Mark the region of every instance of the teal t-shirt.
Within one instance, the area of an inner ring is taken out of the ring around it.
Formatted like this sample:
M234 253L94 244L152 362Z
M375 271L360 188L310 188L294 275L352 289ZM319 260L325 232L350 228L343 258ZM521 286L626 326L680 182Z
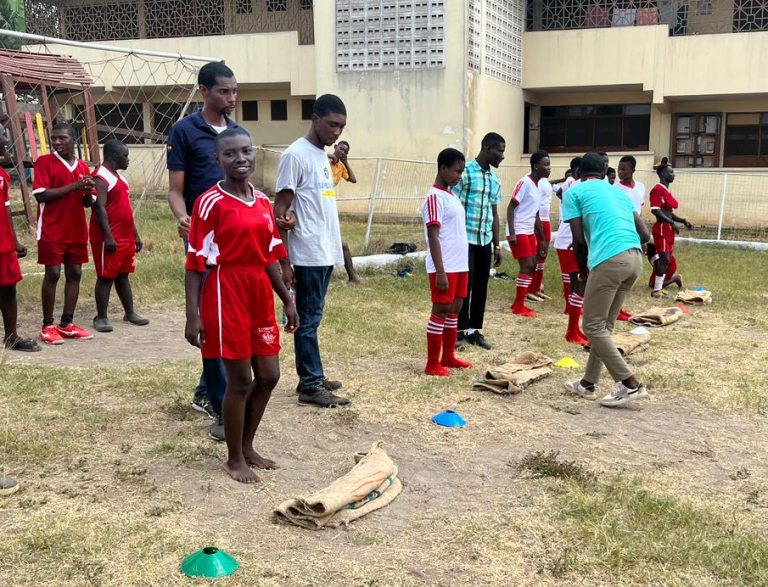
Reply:
M628 250L641 248L641 242L634 223L634 210L631 199L610 183L597 180L586 180L572 187L563 195L563 221L568 221L581 216L588 250L588 265L591 270L612 257Z

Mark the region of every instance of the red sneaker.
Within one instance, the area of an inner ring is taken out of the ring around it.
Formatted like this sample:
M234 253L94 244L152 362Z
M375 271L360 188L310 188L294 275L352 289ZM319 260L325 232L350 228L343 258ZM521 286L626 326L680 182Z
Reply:
M38 337L41 341L47 344L56 345L64 344L64 340L55 327L51 325L52 326L47 326L42 329Z
M71 322L67 327L55 326L57 331L62 337L83 340L90 340L94 338L93 334L78 326Z

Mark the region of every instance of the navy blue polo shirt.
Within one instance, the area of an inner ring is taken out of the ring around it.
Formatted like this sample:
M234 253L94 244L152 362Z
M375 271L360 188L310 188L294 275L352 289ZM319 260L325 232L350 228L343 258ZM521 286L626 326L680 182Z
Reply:
M188 214L191 214L195 200L219 181L224 179L224 172L215 160L214 141L218 133L203 119L201 111L197 111L174 124L168 136L167 145L167 168L171 171L184 171L184 197ZM239 126L227 117L227 124L230 129Z

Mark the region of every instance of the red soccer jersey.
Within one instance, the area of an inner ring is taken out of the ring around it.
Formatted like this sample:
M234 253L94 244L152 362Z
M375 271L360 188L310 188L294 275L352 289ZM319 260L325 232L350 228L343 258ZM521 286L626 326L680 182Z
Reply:
M135 241L134 220L130 202L130 193L127 181L118 173L113 172L104 166L100 166L94 174L94 178L101 180L108 186L106 209L110 230L115 241L120 242ZM96 214L92 212L90 220L90 240L94 242L104 242L104 236L98 222Z
M37 240L62 243L88 244L88 227L83 202L84 191L76 190L63 197L53 201L39 204L37 218ZM71 167L57 152L38 157L34 167L33 194L42 192L47 189L60 188L78 181L91 174L86 162L76 159Z
M15 250L15 246L14 235L10 223L10 196L9 192L10 180L10 176L4 169L0 168L0 254L9 252Z
M671 193L668 188L658 183L651 191L650 194L649 199L651 210L656 209L674 210L678 208L678 203Z
M254 201L245 202L222 189L220 182L196 200L192 213L186 269L204 273L207 265L236 265L246 267L264 267L288 256L277 228L271 203L264 194L254 189Z

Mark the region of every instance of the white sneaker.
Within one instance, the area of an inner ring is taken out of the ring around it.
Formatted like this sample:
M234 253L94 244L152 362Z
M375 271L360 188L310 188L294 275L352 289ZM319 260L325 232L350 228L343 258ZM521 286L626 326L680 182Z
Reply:
M577 395L586 399L595 400L596 398L596 387L591 391L581 385L580 380L565 382L564 385L565 389L571 393Z
M649 395L645 387L641 384L635 389L631 389L626 386L622 382L618 382L616 387L611 393L600 400L600 405L607 407L614 407L625 404L636 399L648 397Z

